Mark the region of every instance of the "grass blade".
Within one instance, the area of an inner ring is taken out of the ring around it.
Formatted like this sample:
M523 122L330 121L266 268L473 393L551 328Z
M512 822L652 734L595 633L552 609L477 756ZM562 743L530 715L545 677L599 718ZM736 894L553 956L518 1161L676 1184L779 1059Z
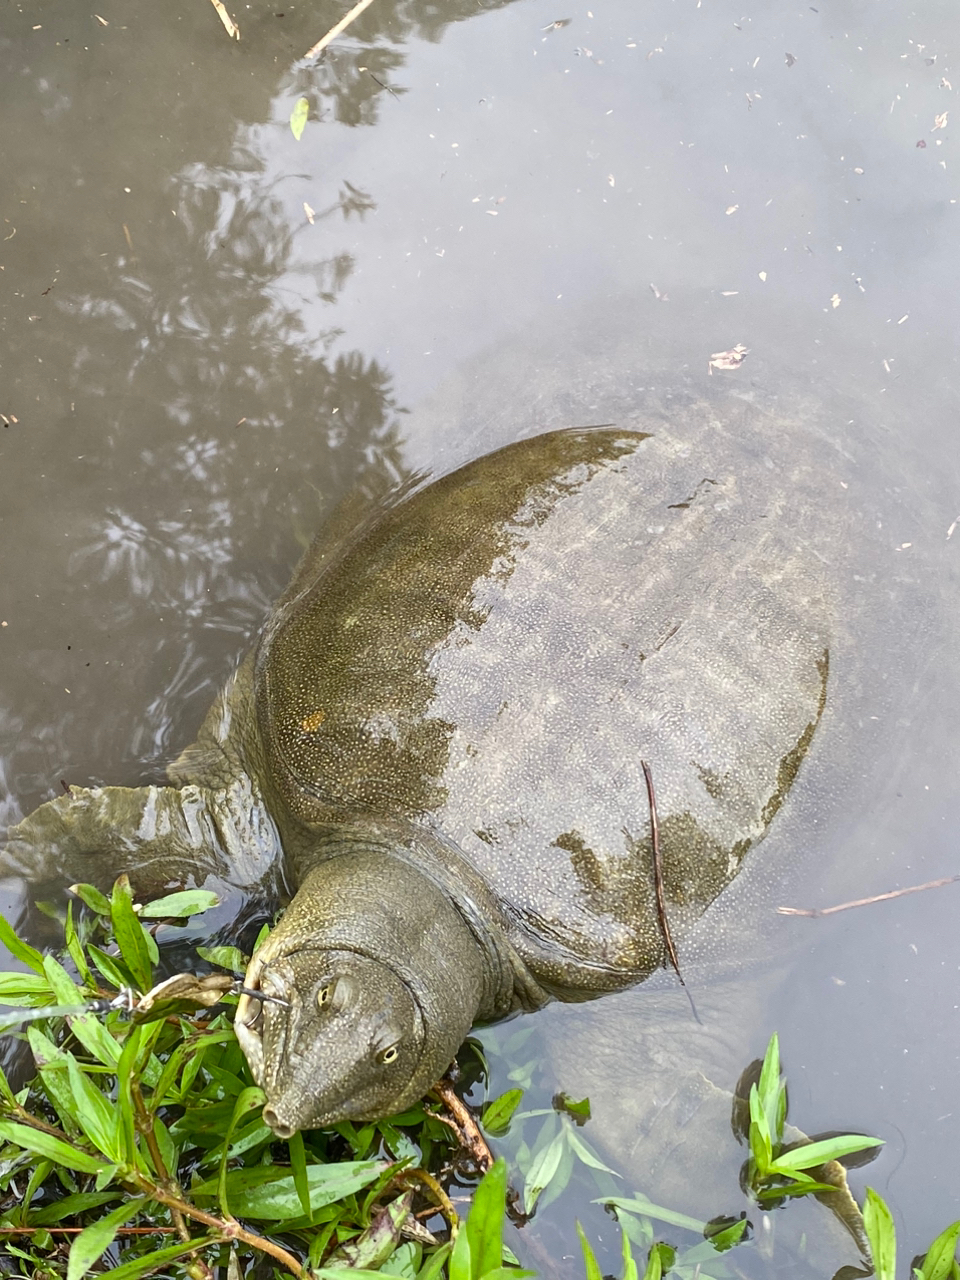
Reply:
M866 1193L866 1200L863 1211L864 1224L873 1257L875 1280L895 1280L896 1246L895 1228L890 1210L883 1199L873 1189L868 1187Z
M111 920L114 934L124 962L133 976L141 992L148 992L152 986L152 967L158 960L156 944L146 933L133 907L132 894L128 877L122 874L115 882L111 899Z
M79 1172L94 1174L109 1166L110 1162L74 1147L57 1137L28 1125L6 1120L0 1120L0 1140L8 1141L32 1153Z
M67 1280L81 1280L112 1243L120 1226L138 1213L147 1201L143 1197L122 1204L79 1233L71 1246L68 1259Z
M584 1260L586 1280L603 1280L603 1275L587 1237L578 1220L576 1227Z
M883 1140L860 1135L845 1135L799 1146L780 1154L770 1167L770 1172L779 1173L789 1173L815 1168L829 1161L838 1159L845 1155L883 1145Z
M927 1252L922 1265L924 1280L945 1280L951 1273L955 1256L958 1237L960 1233L960 1220L952 1224L934 1240Z
M502 1227L505 1208L507 1181L506 1162L501 1158L492 1165L477 1187L467 1219L465 1229L470 1246L471 1264L474 1275L480 1277L502 1265Z

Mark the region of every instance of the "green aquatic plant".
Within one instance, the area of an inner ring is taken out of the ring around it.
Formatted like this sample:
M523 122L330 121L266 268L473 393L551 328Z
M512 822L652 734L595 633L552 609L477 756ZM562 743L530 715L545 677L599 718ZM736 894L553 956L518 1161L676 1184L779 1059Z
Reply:
M768 1043L758 1082L751 1084L748 1097L749 1111L749 1185L758 1202L763 1205L790 1196L836 1192L835 1184L818 1179L817 1173L826 1165L850 1155L882 1145L882 1140L858 1134L836 1135L815 1142L801 1135L797 1141L785 1141L784 1132L788 1108L786 1082L781 1072L778 1037L775 1032Z
M22 971L0 974L0 1002L15 1009L0 1019L0 1030L20 1030L36 1065L36 1077L16 1090L0 1072L0 1250L23 1275L68 1280L109 1272L120 1280L135 1280L170 1268L198 1280L219 1264L238 1274L259 1259L311 1280L392 1275L417 1280L502 1280L527 1276L503 1242L509 1164L500 1158L475 1187L469 1213L461 1223L438 1177L451 1152L450 1131L427 1102L378 1123L346 1123L279 1141L261 1120L262 1091L252 1084L226 1009L246 959L234 948L200 948L201 956L233 973L177 974L156 983L157 925L180 922L216 904L209 892L178 893L138 906L123 876L108 897L89 885L75 886L76 902L67 905L61 958L36 951L0 919L0 939ZM520 1216L529 1216L576 1183L578 1192L591 1184L621 1227L621 1280L640 1280L635 1256L644 1257L643 1280L731 1280L724 1254L750 1239L749 1210L703 1223L623 1188L618 1174L602 1161L583 1130L590 1120L590 1101L556 1094L550 1107L520 1109L537 1064L526 1046L531 1029L504 1029L504 1055L518 1063L507 1076L512 1086L480 1108L481 1128L508 1149ZM816 1141L791 1136L776 1035L746 1096L747 1186L758 1208L801 1195L834 1193L835 1185L821 1180L825 1164L878 1143L853 1134ZM878 1280L895 1280L896 1242L892 1216L882 1199L868 1188L862 1219ZM956 1256L960 1222L955 1222L913 1263L914 1280L960 1280ZM587 1236L578 1223L586 1280L600 1280L601 1270ZM437 1235L421 1224L423 1216L436 1220Z
M135 1280L180 1259L202 1268L209 1261L266 1256L293 1274L320 1274L329 1269L381 1267L392 1259L423 1280L440 1274L451 1252L412 1216L415 1192L437 1208L456 1237L458 1216L429 1168L435 1154L449 1151L448 1131L423 1104L379 1124L337 1126L336 1131L299 1134L282 1144L261 1120L262 1092L253 1085L226 1013L213 1009L236 984L230 974L178 975L156 984L153 970L159 959L152 923L186 918L214 904L213 894L177 893L140 907L134 904L127 879L119 878L109 899L90 886L76 886L82 910L66 909L64 961L39 953L0 920L0 939L24 971L0 975L0 1002L19 1007L5 1025L23 1022L38 1074L17 1092L0 1074L0 1186L9 1207L0 1216L0 1237L7 1257L20 1259L25 1273L76 1279L102 1267L123 1280ZM123 1262L111 1251L122 1236ZM237 963L240 956L207 953Z

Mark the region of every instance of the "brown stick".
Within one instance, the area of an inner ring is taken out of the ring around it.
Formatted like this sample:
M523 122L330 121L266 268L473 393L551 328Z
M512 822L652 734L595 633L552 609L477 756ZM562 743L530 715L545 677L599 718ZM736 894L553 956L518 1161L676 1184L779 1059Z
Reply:
M431 1090L452 1115L454 1123L449 1126L456 1132L463 1147L470 1153L480 1172L484 1173L493 1165L493 1155L474 1118L467 1107L455 1092L449 1080L442 1078ZM442 1121L447 1122L445 1117L438 1116Z
M641 760L648 796L650 814L651 834L657 912L659 925L671 963L682 985L685 985L679 966L677 955L667 921L662 871L662 864L659 840L659 825L651 770L646 762Z
M960 873L932 881L824 908L806 909L780 906L776 909L779 914L815 918L904 896L910 894L937 888L960 881Z
M214 1229L222 1238L220 1243L236 1239L271 1256L280 1262L293 1274L300 1277L304 1270L298 1260L280 1246L268 1239L246 1230L237 1223L226 1221L202 1210L190 1203L179 1199L174 1195L139 1175L134 1175L133 1180L144 1194L189 1218L200 1222ZM197 1240L198 1248L210 1242Z
M658 921L672 967L687 995L694 1018L700 1024L700 1019L691 993L687 987L679 967L678 959L667 919L659 837L659 824L651 769L647 763L641 760L647 790L650 813L652 851Z
M154 1131L154 1117L148 1113L140 1090L139 1083L135 1083L131 1091L135 1107L135 1125L145 1141L156 1171L164 1185L175 1195L179 1194L179 1188L167 1169L158 1145ZM175 1227L183 1242L190 1240L190 1234L183 1217L178 1208L171 1208L171 1215Z
M412 1181L418 1182L430 1192L436 1202L436 1205L447 1219L452 1231L459 1226L459 1217L450 1199L436 1178L425 1169L417 1167L408 1167L400 1172L392 1181L402 1185Z
M223 4L221 0L210 0L216 10L227 33L230 38L240 39L240 32L238 26L234 23Z
M374 0L360 0L356 5L313 46L304 54L304 60L309 60L319 55L326 46L330 43L348 26L371 4Z

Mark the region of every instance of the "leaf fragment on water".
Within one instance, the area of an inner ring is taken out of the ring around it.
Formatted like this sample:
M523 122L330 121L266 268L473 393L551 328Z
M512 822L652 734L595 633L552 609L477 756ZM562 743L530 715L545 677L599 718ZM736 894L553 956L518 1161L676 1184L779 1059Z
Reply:
M298 142L301 138L309 115L309 100L305 97L300 97L295 104L289 119L290 127L294 137Z

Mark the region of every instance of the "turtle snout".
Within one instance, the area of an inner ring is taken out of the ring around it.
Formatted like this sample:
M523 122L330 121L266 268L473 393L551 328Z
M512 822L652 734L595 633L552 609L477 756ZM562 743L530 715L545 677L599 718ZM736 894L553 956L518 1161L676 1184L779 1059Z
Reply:
M275 1133L278 1138L285 1139L291 1138L297 1130L295 1126L290 1125L280 1118L275 1108L269 1104L264 1107L262 1114L265 1123Z

